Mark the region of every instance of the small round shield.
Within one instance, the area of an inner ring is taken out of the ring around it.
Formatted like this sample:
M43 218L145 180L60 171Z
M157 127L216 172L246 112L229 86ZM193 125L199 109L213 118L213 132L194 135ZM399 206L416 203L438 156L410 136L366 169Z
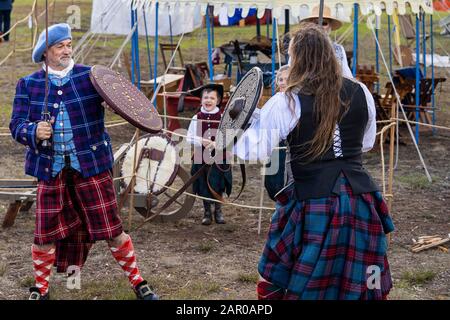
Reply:
M222 118L217 131L215 140L216 150L223 150L230 146L234 143L235 138L238 138L248 123L261 97L263 86L263 73L258 67L254 67L242 78L228 102L223 112Z
M98 92L109 106L119 115L134 126L147 132L154 133L161 131L163 123L156 109L145 95L135 86L121 74L101 65L96 65L91 68L90 77L91 81Z
M178 170L179 164L179 159L176 145L171 141L169 137L163 134L148 134L138 140L137 147L137 168L136 175L137 177L134 191L141 194L150 194L157 195L165 191L167 186L170 186L174 180ZM122 176L124 176L124 180L125 188L130 183L133 170L134 159L136 143L126 153L122 166Z

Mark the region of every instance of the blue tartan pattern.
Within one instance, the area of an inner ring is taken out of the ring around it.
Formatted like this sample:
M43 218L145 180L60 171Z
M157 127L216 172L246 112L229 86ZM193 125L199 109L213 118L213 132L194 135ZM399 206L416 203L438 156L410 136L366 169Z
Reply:
M263 278L286 290L285 299L383 299L392 287L392 281L386 256L387 242L385 234L393 231L394 227L381 193L377 192L357 195L353 194L347 179L342 174L337 181L340 185L340 194L324 198L296 201L292 187L289 191L290 196L285 203L277 202L277 208L273 216L265 247L257 269ZM379 289L368 289L366 281L371 274L367 268L373 265L379 266L381 276Z
M56 118L59 111L59 105L63 102L68 113L72 127L74 144L77 151L77 157L80 163L82 177L87 178L103 172L112 168L113 160L113 155L109 136L104 127L104 109L101 104L103 100L92 85L89 76L90 66L75 65L69 81L60 87L49 85L48 106L49 115ZM27 147L25 170L26 174L36 177L40 180L50 181L54 154L52 148L43 148L40 143L36 144L36 130L37 122L41 121L45 92L45 72L41 70L19 80L16 89L16 93L13 104L13 110L10 125L10 130L14 139Z
M65 107L64 102L61 102L59 106L60 110L55 121L55 130L53 133L53 140L54 156L52 170L52 177L54 177L64 168L65 164L64 156L67 155L70 157L70 161L71 167L79 172L81 171L79 162L76 154L76 150L73 141L73 134L69 115ZM63 85L70 80L71 70L69 74L62 78L60 78L52 74L49 74L49 79L52 85L59 86Z

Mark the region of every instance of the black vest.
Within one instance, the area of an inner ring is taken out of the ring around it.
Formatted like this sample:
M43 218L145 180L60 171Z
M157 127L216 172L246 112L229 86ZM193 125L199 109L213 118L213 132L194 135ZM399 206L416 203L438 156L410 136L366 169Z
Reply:
M348 109L338 124L339 135L336 131L333 144L322 156L312 161L305 154L316 131L316 126L313 115L314 96L299 94L301 109L301 116L297 125L288 136L288 140L291 156L290 162L295 183L296 198L301 201L306 199L327 197L333 194L339 194L339 187L337 179L341 173L345 175L351 186L354 194L378 191L378 188L362 165L362 144L365 130L368 119L368 113L367 104L364 92L359 84L351 80L344 78L341 93L341 101L348 104Z

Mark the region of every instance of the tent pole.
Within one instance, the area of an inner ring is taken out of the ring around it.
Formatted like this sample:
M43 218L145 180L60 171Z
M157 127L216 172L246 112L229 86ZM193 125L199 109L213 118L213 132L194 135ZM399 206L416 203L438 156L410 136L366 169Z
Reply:
M422 14L422 23L423 49L423 68L424 78L428 77L427 76L426 56L426 15L424 11Z
M359 8L357 3L355 3L354 6L354 28L353 47L353 68L352 72L354 77L356 76L357 68L357 63L358 38L358 8Z
M170 12L169 14L169 20L170 36L170 42L172 46L173 44L173 37L172 24L172 20ZM173 56L173 51L172 54Z
M213 81L213 77L214 73L213 70L212 57L211 38L211 28L210 23L211 25L210 12L210 7L208 4L206 12L206 16L207 36L208 57L209 72L210 80L211 81Z
M210 17L211 21L210 27L211 25L211 42L212 48L215 48L214 30L214 16L213 7L211 7L211 13Z
M139 42L138 23L138 18L137 9L134 9L133 11L134 13L136 25L135 34L134 32L135 42L135 51L134 49L135 57L135 61L137 77L137 86L140 90L141 86L141 75L139 53Z
M153 74L151 61L151 56L149 44L148 30L146 18L145 6L143 6L143 15L145 28L146 40L147 57L149 68L149 80Z
M416 14L416 60L415 67L416 71L415 92L415 106L416 104L415 121L419 123L419 110L418 106L420 105L420 54L420 27L419 14L420 13ZM418 145L419 142L419 128L420 126L416 124L415 129L415 138Z
M154 53L155 57L154 59L155 63L154 72L154 93L156 92L157 86L157 82L156 80L158 72L158 43L159 37L158 32L158 28L159 8L159 2L156 2L155 5L155 40Z
M131 81L134 85L135 83L135 52L134 35L134 31L131 40ZM130 12L131 16L131 28L133 28L135 23L134 14L132 7Z
M436 124L436 120L435 99L435 83L434 62L434 45L433 24L433 17L434 16L430 15L430 35L431 55L431 65L432 85L432 100L431 98L433 114L432 115L432 122L434 126ZM436 133L436 128L433 127L432 132L434 136Z
M321 26L323 25L323 18L324 4L324 0L320 0L319 9L319 19L318 23L320 27Z
M272 17L272 62L272 76L271 87L272 95L276 94L275 93L275 71L276 47L276 19Z
M392 75L392 42L391 25L391 16L388 15L388 33L389 51L389 70L391 77Z
M257 18L256 23L256 27L257 39L259 40L261 37L261 23L259 18Z
M169 14L168 16L169 20L169 26L170 38L170 42L172 46L173 44L173 38L172 25L172 21L170 13ZM174 52L172 47L171 53L173 57ZM172 62L172 66L175 66L175 64L176 63ZM183 67L185 66L180 66Z
M376 67L376 72L379 76L380 71L379 58L379 49L378 45L379 41L379 37L380 19L381 21L380 16L376 16L375 19L376 19L375 28L375 35L376 39L375 46L376 53L375 51ZM379 80L376 84L376 91L378 95L380 92L380 87Z
M289 9L285 9L285 27L284 34L285 34L289 33L290 29L290 11Z

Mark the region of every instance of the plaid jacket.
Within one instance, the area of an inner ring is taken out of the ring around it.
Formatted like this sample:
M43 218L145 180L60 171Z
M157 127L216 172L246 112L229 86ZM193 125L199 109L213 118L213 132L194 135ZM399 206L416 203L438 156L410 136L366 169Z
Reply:
M103 100L92 85L89 77L90 67L82 65L75 65L70 80L64 85L59 87L53 86L49 81L48 110L51 116L56 118L59 110L59 104L63 101L69 114L73 132L74 142L81 167L81 172L84 178L95 175L112 168L113 160L113 155L109 136L105 130L104 123L104 107L100 104ZM36 132L37 122L41 121L45 92L45 72L41 70L19 80L16 89L16 93L13 104L13 110L10 125L10 130L14 139L27 147L25 170L26 174L33 176L46 181L50 180L52 171L53 155L53 148L43 148L40 142L36 144Z

